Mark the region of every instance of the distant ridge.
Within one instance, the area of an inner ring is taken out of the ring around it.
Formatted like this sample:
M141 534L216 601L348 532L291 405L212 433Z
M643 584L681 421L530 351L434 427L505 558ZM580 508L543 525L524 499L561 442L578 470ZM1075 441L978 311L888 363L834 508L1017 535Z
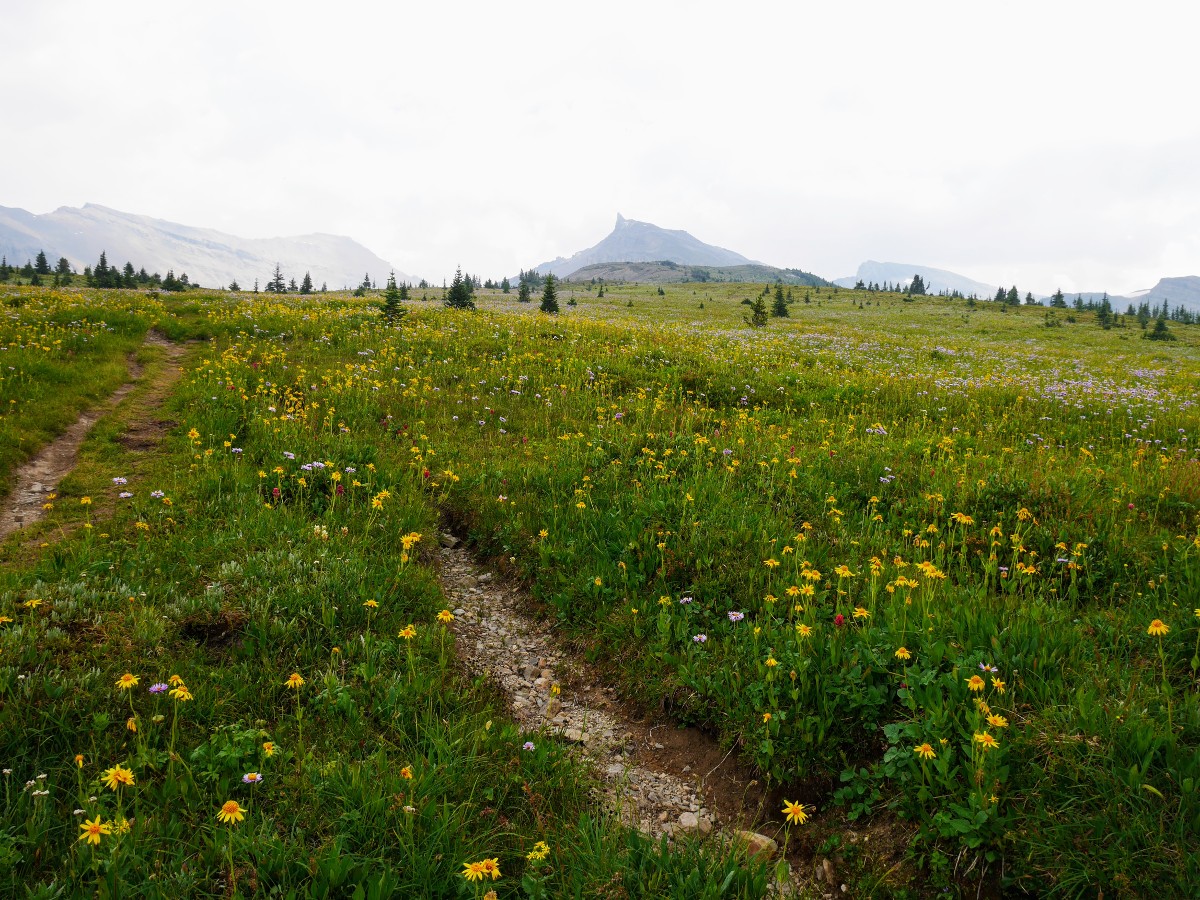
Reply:
M998 285L989 285L946 270L905 263L878 262L869 260L859 266L856 275L835 279L834 283L840 286L852 288L859 280L866 284L894 284L907 285L915 275L920 275L926 286L927 292L936 294L941 292L952 293L957 291L964 296L976 296L980 298L989 298L995 295Z
M248 291L256 278L265 285L278 262L285 277L300 281L308 271L317 287L326 282L330 289L359 285L367 273L382 286L393 266L349 237L321 234L261 239L242 238L210 229L198 228L120 211L89 203L80 208L62 207L48 214L36 215L20 209L0 207L0 253L19 266L43 249L53 262L64 255L78 271L95 264L103 250L110 265L121 266L128 261L151 272L187 274L191 283L209 287L223 287L235 280ZM413 280L397 270L397 279Z
M683 230L670 230L648 223L626 219L618 214L614 230L600 242L567 258L561 258L536 266L538 274L552 273L558 277L568 277L586 266L604 263L665 261L679 264L722 267L757 264L756 262L733 251L704 243Z
M1200 312L1200 276L1162 277L1155 286L1147 291L1140 291L1133 294L1130 299L1139 303L1148 302L1153 307L1165 302L1173 309L1181 305L1192 312Z
M824 286L832 284L815 275L795 269L784 269L758 264L727 266L709 266L680 264L670 261L599 263L587 266L572 273L568 279L575 282L595 280L611 283L622 282L655 283L706 282L739 282L782 283L791 285Z

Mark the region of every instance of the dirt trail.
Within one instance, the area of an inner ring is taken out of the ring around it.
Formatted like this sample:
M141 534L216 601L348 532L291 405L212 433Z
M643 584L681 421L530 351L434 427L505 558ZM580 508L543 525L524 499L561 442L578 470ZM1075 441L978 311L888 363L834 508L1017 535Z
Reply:
M44 515L43 504L47 502L47 495L56 491L58 484L74 467L79 449L87 434L100 418L113 410L134 388L142 375L142 370L133 353L128 360L129 380L116 389L103 403L86 411L63 433L43 448L38 454L15 471L12 491L0 505L0 541L13 532L41 519ZM180 374L178 361L185 348L166 339L163 335L152 331L147 334L144 343L163 348L169 362L163 377L155 386L155 394L162 397Z

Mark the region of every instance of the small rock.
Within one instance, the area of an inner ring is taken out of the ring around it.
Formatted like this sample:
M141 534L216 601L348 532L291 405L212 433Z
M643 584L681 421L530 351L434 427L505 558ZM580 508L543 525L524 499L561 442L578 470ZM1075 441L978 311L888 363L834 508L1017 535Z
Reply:
M487 572L479 574L478 578L478 582L486 582L492 580L492 573Z
M558 714L561 709L561 702L556 697L550 697L547 702L543 713L544 717L553 719Z
M658 819L660 823L664 823L668 820L669 816L668 812L665 810L659 813Z
M456 616L465 616L468 612L462 608L457 608L452 612Z
M679 815L679 824L681 828L688 830L693 830L699 827L699 823L698 818L694 812L685 812Z
M691 766L689 765L685 765L682 770L683 773L687 773L691 771Z
M732 836L741 843L751 857L757 857L761 855L764 859L770 859L776 852L778 848L777 842L767 836L747 830L736 830Z
M664 745L662 743L656 742L652 745L655 750L660 750L664 749Z
M700 816L698 819L698 828L701 833L707 835L713 830L713 823L711 819L705 816Z
M573 743L587 743L591 736L577 728L567 728L562 731L563 738Z
M459 542L457 538L448 533L443 533L441 539L442 546L449 549L454 548Z
M837 881L833 865L828 858L823 858L820 865L821 872L830 887L836 887Z

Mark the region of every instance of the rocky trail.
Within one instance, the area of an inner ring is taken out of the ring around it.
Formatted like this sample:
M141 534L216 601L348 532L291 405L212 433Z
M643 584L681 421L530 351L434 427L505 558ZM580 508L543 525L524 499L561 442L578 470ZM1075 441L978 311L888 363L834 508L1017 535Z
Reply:
M654 838L694 832L719 836L743 844L749 853L774 857L778 851L777 840L754 829L755 823L776 821L761 830L776 833L779 816L772 815L774 798L739 766L731 753L721 751L713 739L697 730L654 721L625 705L587 662L563 647L553 628L533 615L530 598L477 563L453 535L444 534L440 551L441 579L455 617L452 625L460 658L471 672L487 675L508 699L512 716L528 731L554 734L573 744L599 777L606 806L625 823ZM795 888L801 879L788 879Z

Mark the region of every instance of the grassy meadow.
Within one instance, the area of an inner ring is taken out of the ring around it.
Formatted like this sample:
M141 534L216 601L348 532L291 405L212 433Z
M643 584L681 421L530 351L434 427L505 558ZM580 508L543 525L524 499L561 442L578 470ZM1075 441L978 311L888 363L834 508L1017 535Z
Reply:
M157 298L133 292L8 289L0 455L5 471L121 381L125 359L150 327L188 344L182 377L161 409L147 409L137 388L93 433L43 523L7 540L0 577L0 892L16 896L155 896L704 897L764 896L768 873L715 844L659 847L596 816L587 777L553 737L519 733L494 695L456 666L434 562L443 526L528 589L631 698L712 733L813 818L786 835L804 853L833 851L806 835L822 822L909 821L914 835L904 871L870 873L871 897L985 892L1042 896L1191 896L1200 880L1200 427L1200 327L1171 325L1177 341L1146 341L1135 320L1105 331L1090 314L930 298L794 287L789 314L755 330L743 322L762 285L564 286L557 318L496 292L479 292L476 313L413 300L400 324L385 323L374 298L207 294ZM122 442L128 424L151 415L161 428L157 444Z

